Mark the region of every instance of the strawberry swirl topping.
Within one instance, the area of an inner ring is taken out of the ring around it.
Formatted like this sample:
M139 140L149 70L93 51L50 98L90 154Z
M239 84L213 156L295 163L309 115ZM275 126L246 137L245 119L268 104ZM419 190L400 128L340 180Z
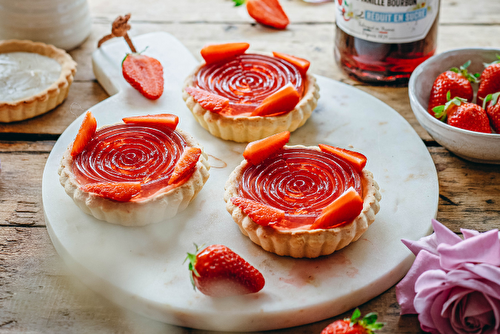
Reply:
M166 127L149 125L120 124L102 128L97 131L92 139L86 146L83 152L76 156L73 165L73 171L78 182L82 185L90 183L111 182L141 182L141 193L132 200L144 199L167 187L169 179L173 172L176 164L187 144L183 137L177 132Z
M239 187L239 195L273 207L285 211L288 220L311 224L321 211L346 191L349 187L353 187L358 193L362 194L361 174L349 163L331 154L311 149L299 148L288 148L281 151L257 165L250 165L244 172Z
M236 56L227 62L220 62L203 66L198 72L195 77L194 83L196 87L229 99L229 107L225 108L222 113L227 116L249 116L261 102L267 97L276 92L289 83L293 83L292 84L302 97L304 90L304 81L302 76L298 69L290 63L284 60L279 58L256 54L244 54Z

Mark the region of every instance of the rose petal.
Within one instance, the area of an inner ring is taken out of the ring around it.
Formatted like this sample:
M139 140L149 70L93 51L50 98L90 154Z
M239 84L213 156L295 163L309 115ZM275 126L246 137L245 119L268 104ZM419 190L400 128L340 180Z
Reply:
M498 230L492 230L480 234L475 237L466 239L459 243L452 245L441 243L437 248L440 258L442 268L448 270L456 269L466 262L481 263L486 263L497 266L500 266L500 241L498 238Z
M415 310L419 313L424 312L428 307L427 303L432 300L444 290L448 290L450 288L445 285L446 281L446 273L441 270L428 270L418 277L415 283L415 288L416 296L415 294L414 304Z
M492 296L493 298L500 299L500 286L498 285L500 282L492 282L482 279L482 277L470 271L461 269L457 270L459 269L448 272L445 279L447 284L451 286L458 286L481 292L488 295Z
M494 328L493 328L496 332L497 333L500 327L500 300L492 298L491 296L485 295L486 300L487 299L491 306L493 314L494 314L495 324Z
M463 234L464 239L467 239L476 236L480 234L481 233L475 230L464 229L460 229L462 234Z
M437 256L426 251L422 251L417 256L412 266L404 278L396 285L396 292L397 300L401 307L401 314L417 314L413 303L415 296L415 283L421 274L430 269L440 269L439 259Z
M444 307L453 306L448 315L450 319L450 323L456 333L462 334L477 333L482 333L483 329L493 328L495 324L495 321L491 306L488 301L482 293L475 291L463 294L461 290L460 298L450 298L449 300L454 299L453 303L445 303Z
M460 268L471 272L478 276L479 278L490 281L500 287L500 267L494 266L487 264L476 264L466 263Z
M463 240L450 230L443 225L437 221L433 219L432 224L435 232L428 236L422 238L417 241L413 241L405 239L402 239L402 242L416 255L422 250L426 250L431 253L437 254L437 249L438 245L442 243L452 245L457 244Z

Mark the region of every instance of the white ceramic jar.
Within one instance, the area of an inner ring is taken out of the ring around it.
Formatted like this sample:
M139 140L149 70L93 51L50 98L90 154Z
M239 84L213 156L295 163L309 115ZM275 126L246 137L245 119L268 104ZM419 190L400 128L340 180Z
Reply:
M0 0L0 40L5 39L16 39L37 41L52 45L67 50L71 50L81 44L91 32L91 19L87 0Z

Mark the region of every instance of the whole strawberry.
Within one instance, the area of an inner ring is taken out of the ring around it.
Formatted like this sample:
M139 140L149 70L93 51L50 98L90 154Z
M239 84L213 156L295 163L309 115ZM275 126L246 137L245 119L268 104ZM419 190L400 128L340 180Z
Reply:
M200 251L196 244L196 254L188 253L187 259L189 259L189 269L191 272L191 279L194 287L204 294L213 297L223 297L253 293L260 291L265 286L265 280L261 273L237 254L227 247L223 245L211 245Z
M499 97L500 95L500 91L494 94L490 94L485 97L483 105L483 109L485 109L490 122L491 126L496 133L500 133L500 101Z
M435 117L452 126L472 131L486 133L491 133L488 117L483 108L473 103L469 103L464 99L457 97L450 99L450 93L447 94L448 101L445 105L436 107L432 110L435 112Z
M489 64L484 64L486 68L482 73L480 79L480 84L477 95L477 103L482 105L484 99L487 95L497 93L495 92L500 92L500 56L497 55L498 60L493 62Z
M338 320L332 323L322 330L321 334L370 334L384 326L384 324L377 322L377 313L370 313L365 316L362 320L358 320L361 315L360 309L356 308L352 315L351 319Z
M439 75L434 82L431 91L429 100L428 111L431 115L434 115L433 109L438 106L444 105L448 101L446 97L447 93L450 92L452 98L459 97L467 100L468 101L472 101L473 97L473 90L470 82L477 82L477 78L480 74L473 75L467 72L467 68L470 64L470 60L459 68L453 68Z

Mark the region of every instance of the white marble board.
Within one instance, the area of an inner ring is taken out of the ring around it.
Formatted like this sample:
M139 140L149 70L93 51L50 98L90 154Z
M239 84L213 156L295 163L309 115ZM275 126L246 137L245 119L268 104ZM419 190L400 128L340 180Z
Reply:
M149 48L145 53L160 60L164 67L165 89L163 96L157 101L149 101L126 83L121 74L121 62L128 49L122 38L108 42L93 54L93 64L97 79L112 97L90 108L100 126L117 122L126 116L170 112L180 116L179 127L195 136L210 156L211 176L198 196L185 211L170 220L139 228L122 227L99 221L79 210L59 183L57 171L63 152L75 137L82 120L82 116L69 126L56 143L48 159L43 176L43 204L49 233L56 250L76 275L90 288L116 303L147 317L174 325L220 331L258 331L292 327L325 319L344 312L373 298L392 286L402 278L412 263L413 257L401 242L400 238L417 239L428 234L438 206L438 181L434 164L425 145L409 124L393 109L370 95L342 83L318 76L321 97L317 108L305 126L292 133L290 144L316 145L322 143L343 147L351 146L368 157L367 168L372 171L381 188L381 209L374 223L359 241L332 255L315 259L293 259L268 253L242 235L225 208L223 199L224 185L231 171L240 163L245 145L214 138L196 122L181 97L181 83L198 62L179 41L167 33L153 33L133 38L137 49ZM211 298L193 290L184 260L186 252L194 250L193 242L206 245L220 243L231 248L261 271L267 281L265 287L257 294L219 299Z

